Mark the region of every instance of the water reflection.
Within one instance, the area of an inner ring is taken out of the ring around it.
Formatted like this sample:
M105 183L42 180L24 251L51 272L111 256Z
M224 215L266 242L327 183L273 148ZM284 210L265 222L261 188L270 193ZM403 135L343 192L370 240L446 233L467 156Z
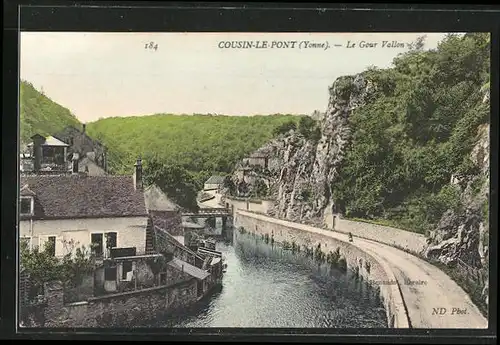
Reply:
M291 253L276 246L268 245L250 235L237 234L234 246L226 241L217 244L218 250L222 251L229 265L223 281L223 288L206 300L179 314L164 319L156 326L171 327L324 327L332 328L387 327L386 314L377 295L361 281L350 274L343 273L326 265L319 265L311 260Z

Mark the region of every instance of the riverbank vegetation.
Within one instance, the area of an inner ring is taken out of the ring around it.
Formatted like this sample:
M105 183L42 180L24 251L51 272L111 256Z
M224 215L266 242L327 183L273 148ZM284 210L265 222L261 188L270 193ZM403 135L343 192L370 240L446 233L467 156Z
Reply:
M308 247L307 245L303 245L301 250L301 246L294 241L290 242L284 240L280 242L275 242L273 234L266 233L264 234L260 234L260 240L266 244L273 246L276 245L280 247L283 251L289 251L295 255L300 255L321 264L327 263L331 267L336 268L342 272L347 272L348 268L346 259L341 255L339 247L332 251L327 252L322 250L321 244L319 244L315 247ZM257 235L251 231L250 233L243 227L239 227L238 231L240 235L250 234L253 238ZM359 277L359 267L354 272L355 278ZM368 274L370 271L369 262L366 267ZM363 267L361 263L360 265L361 269Z
M460 208L460 186L450 185L452 175L467 180L473 180L481 169L471 161L470 153L476 142L477 130L481 125L489 123L489 102L484 102L485 87L489 82L489 63L490 45L489 34L472 33L464 35L448 35L435 50L426 51L415 49L396 58L393 63L395 67L388 69L370 69L363 74L377 87L369 103L354 111L350 118L352 141L348 149L338 178L332 183L333 199L346 216L366 219L389 225L422 233L434 228L445 211Z

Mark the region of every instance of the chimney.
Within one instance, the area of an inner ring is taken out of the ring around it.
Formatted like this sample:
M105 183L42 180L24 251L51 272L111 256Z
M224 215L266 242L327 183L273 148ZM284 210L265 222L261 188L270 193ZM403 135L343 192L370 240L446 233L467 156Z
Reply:
M32 138L33 142L33 149L34 167L34 171L37 172L41 169L42 157L42 145L45 140L45 138L39 134L35 134Z
M82 133L85 133L86 131L86 124L82 124Z
M141 190L143 186L142 179L142 161L140 157L139 157L134 165L135 169L133 177L134 181L134 189L137 190Z
M79 172L79 167L78 163L79 159L79 154L75 152L74 154L73 152L72 163L72 174L78 174Z

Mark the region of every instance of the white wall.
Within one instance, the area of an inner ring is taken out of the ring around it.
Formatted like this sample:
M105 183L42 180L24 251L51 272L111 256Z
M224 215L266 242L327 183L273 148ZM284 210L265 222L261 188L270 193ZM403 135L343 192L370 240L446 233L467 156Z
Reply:
M397 246L418 254L423 252L427 246L426 238L424 235L391 227L361 222L353 221L337 217L335 223L335 230L341 232L351 232L353 235L374 240L393 246ZM329 223L329 229L332 223Z
M218 184L209 184L205 183L204 186L204 190L212 190L217 189L221 186Z
M273 208L274 202L270 200L261 200L257 202L250 200L241 200L233 199L230 197L226 197L225 202L234 207L235 210L239 209L244 210L266 214Z
M49 236L56 236L56 256L61 256L67 253L63 241L73 240L78 243L77 247L91 245L91 233L103 233L103 246L106 249L106 240L104 233L109 232L117 232L117 247L136 247L138 256L146 253L145 252L147 217L121 217L119 218L109 218L54 220L37 220L32 222L28 220L20 221L20 237L30 237L32 246L42 246Z

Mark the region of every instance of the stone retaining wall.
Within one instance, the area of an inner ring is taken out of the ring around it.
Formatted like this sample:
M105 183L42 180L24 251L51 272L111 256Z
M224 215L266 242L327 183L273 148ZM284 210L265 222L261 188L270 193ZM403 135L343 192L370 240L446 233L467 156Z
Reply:
M423 252L427 246L426 237L421 234L387 226L378 225L370 223L355 221L342 218L337 214L334 222L332 214L325 215L324 222L329 229L333 229L333 222L335 225L335 231L348 233L350 232L355 236L372 240L407 250L414 253L419 254ZM226 197L226 201L229 205L233 205L234 209L238 209L266 214L273 208L273 201L269 200L248 200L248 202L242 198Z
M46 304L44 311L43 327L87 327L91 328L110 327L123 327L139 325L145 321L153 319L165 312L188 306L197 301L197 282L195 278L172 285L152 288L87 299L87 301L68 304L64 304L62 285L52 283L51 286L46 286Z
M373 252L369 252L348 241L347 236L345 242L328 236L328 230L315 229L321 233L307 231L310 226L281 220L260 214L240 210L235 210L234 224L236 228L243 227L246 231L259 234L274 236L274 240L278 242L287 241L310 247L315 247L320 243L323 252L335 251L339 247L341 256L345 258L349 269L359 268L359 272L366 280L380 283L373 283L380 288L380 293L387 315L389 327L404 328L409 328L408 316L404 304L403 298L394 274L387 263Z
M427 245L425 236L421 234L403 230L391 227L350 220L337 217L335 223L335 231L343 232L347 233L350 232L355 236L373 240L389 245L399 247L418 254L424 251Z

